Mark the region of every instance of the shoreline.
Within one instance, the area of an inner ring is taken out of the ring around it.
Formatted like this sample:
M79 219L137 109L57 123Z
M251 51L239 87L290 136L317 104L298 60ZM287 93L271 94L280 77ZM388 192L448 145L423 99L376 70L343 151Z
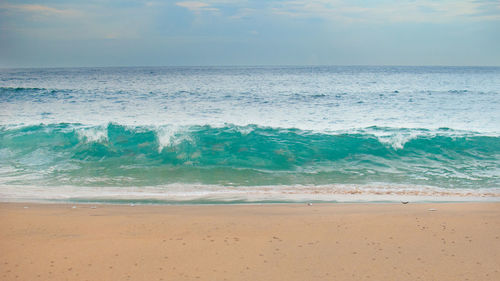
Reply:
M308 201L251 201L247 202L237 201L204 201L200 200L184 201L159 201L155 200L123 201L72 201L36 200L12 200L0 201L0 205L21 205L26 206L35 205L33 206L42 205L80 206L87 207L93 206L142 207L155 206L159 207L163 206L167 207L186 206L191 206L193 207L200 206L280 206L321 205L400 205L411 204L415 205L440 204L500 204L500 198L493 197L486 200L445 200L433 201L423 200L417 201L399 200L389 201L391 200L357 201L316 201L312 200Z
M230 280L497 280L500 276L500 202L487 202L434 203L314 203L310 206L305 204L168 205L57 204L13 203L0 203L0 276L2 280Z
M31 185L25 186L3 186L0 192L0 202L62 203L117 204L158 204L162 205L209 204L265 204L288 203L292 204L313 202L318 203L372 203L376 202L393 203L404 201L419 203L448 202L500 202L500 188L462 189L453 189L430 186L421 186L374 183L365 185L349 184L315 185L242 186L237 187L214 185L190 184L175 184L164 186L119 187L90 187L60 186L52 187Z

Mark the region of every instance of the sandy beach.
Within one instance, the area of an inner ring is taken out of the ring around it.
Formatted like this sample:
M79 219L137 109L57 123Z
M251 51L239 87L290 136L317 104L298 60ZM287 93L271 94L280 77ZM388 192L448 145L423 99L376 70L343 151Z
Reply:
M49 204L1 203L0 208L0 280L285 280L500 280L500 203L383 204L337 204L243 205L185 206L73 205Z

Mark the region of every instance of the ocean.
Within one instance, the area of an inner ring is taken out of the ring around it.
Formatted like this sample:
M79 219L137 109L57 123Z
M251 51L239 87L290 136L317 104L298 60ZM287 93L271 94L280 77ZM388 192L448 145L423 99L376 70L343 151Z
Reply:
M500 67L295 66L270 67L147 67L0 69L0 201L190 204L316 202L466 201L500 201Z

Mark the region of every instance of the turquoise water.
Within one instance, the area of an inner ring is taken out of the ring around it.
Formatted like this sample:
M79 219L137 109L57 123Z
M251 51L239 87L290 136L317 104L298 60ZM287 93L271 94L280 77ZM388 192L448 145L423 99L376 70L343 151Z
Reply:
M57 200L81 202L211 203L216 202L364 201L421 200L495 200L500 197L500 68L438 68L331 67L288 68L130 68L2 70L0 77L1 124L0 129L0 200Z

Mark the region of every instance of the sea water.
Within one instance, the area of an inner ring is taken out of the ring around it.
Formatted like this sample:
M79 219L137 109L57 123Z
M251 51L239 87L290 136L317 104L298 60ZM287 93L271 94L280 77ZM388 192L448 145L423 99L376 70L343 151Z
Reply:
M163 67L0 69L0 201L43 201L183 203L345 201L397 201L500 200L500 67L407 67L321 66L291 67Z

